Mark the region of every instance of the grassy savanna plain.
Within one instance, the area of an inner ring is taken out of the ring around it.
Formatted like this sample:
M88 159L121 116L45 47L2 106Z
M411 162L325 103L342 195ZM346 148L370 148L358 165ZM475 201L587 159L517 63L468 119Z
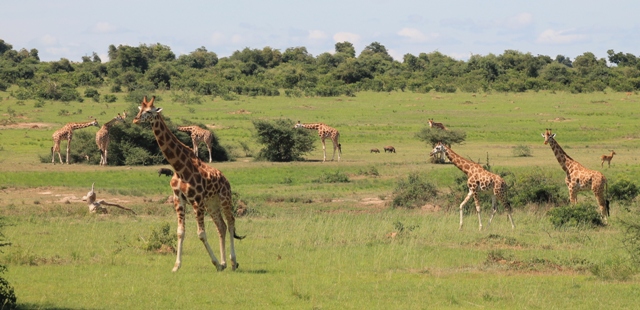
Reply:
M167 177L158 177L155 167L99 167L78 163L67 166L39 163L52 145L51 134L67 122L81 122L94 115L101 124L125 109L136 109L119 94L117 103L47 102L39 108L32 100L19 101L0 91L0 117L7 125L0 128L0 213L9 225L3 231L12 246L3 248L0 259L10 269L3 275L15 288L21 309L97 309L120 308L171 309L225 307L248 308L315 308L319 309L442 308L635 308L640 300L640 281L625 249L620 219L633 218L638 206L623 207L613 203L609 227L555 229L547 218L545 206L514 206L515 231L511 229L503 211L487 227L488 211L483 210L484 230L478 232L475 212L466 213L464 230L458 231L458 202L440 198L434 204L442 208L393 209L389 205L397 182L416 171L447 192L461 172L453 166L429 164L427 145L414 137L430 118L467 134L466 143L452 147L460 155L485 163L487 155L493 168L519 174L541 169L562 185L564 176L549 146L545 146L540 135L547 128L552 128L561 147L586 167L604 172L610 183L622 177L635 181L640 178L640 131L639 96L613 92L582 94L540 92L475 94L360 93L355 97L320 98L242 97L234 102L206 97L200 105L183 105L172 102L172 92L159 92L156 104L175 122L200 122L213 128L222 144L235 154L235 161L212 163L225 174L250 212L236 220L237 231L247 239L235 242L240 269L216 272L196 235L194 217L188 212L182 268L176 274L171 272L176 255L142 250L153 231L168 223L174 233L176 224L172 205L164 202L170 194ZM246 154L239 143L245 143L255 155L261 147L255 143L252 120L281 118L325 123L341 131L342 162L323 162L320 141L304 162L284 163L257 162ZM95 181L98 197L135 209L137 217L115 209L108 215L89 214L81 198ZM218 257L216 226L206 220L209 241ZM350 179L345 183L323 183L323 175L344 174ZM617 151L610 168L600 168L600 155ZM514 146L529 146L533 157L513 157ZM372 154L368 150L393 144L397 154ZM592 193L583 193L578 199L593 202ZM69 111L71 116L58 116L61 109ZM81 129L95 134L98 128Z

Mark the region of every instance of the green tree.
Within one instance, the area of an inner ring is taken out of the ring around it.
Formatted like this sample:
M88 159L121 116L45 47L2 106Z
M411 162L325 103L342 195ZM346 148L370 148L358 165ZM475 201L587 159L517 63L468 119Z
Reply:
M355 48L352 43L346 41L344 42L337 42L335 45L335 52L338 53L342 53L346 55L348 57L355 57L356 53Z
M256 130L256 137L259 144L265 145L260 151L257 157L259 159L277 162L287 162L301 160L303 155L314 150L314 145L315 137L307 130L295 130L293 121L289 119L280 119L272 122L261 120L254 120L253 124Z
M15 295L14 289L7 280L0 276L0 309L12 309L16 307L17 299ZM7 242L2 232L4 226L6 226L4 218L0 218L0 248L11 245L11 243ZM6 266L0 264L0 275L7 270Z

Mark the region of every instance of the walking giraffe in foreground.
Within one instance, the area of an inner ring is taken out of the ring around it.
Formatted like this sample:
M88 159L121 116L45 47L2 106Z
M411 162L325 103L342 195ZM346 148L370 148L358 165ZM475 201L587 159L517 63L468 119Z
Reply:
M227 228L230 235L230 255L233 270L238 269L234 244L234 238L239 239L245 238L237 236L235 229L235 220L232 210L232 194L230 184L221 171L202 162L189 147L182 143L169 129L160 113L162 109L154 106L155 96L149 102L145 96L139 108L139 112L133 121L134 125L149 122L158 144L164 156L175 171L170 183L174 196L174 205L177 215L178 223L177 234L178 238L177 257L173 270L175 273L181 266L181 260L185 230L184 224L185 218L185 208L187 203L192 205L197 221L197 233L199 238L203 243L215 267L219 272L226 268L225 242ZM219 262L214 254L207 240L204 221L205 213L210 214L216 226L219 236L221 257Z
M339 142L340 133L335 129L330 127L323 123L312 123L304 124L299 121L294 128L305 128L315 130L317 130L322 143L323 149L323 162L327 161L326 160L326 153L325 138L331 138L333 145L333 149L332 162L335 156L336 150L338 151L338 161L340 161L341 155L341 145Z
M549 144L557 160L566 174L565 182L568 187L570 199L570 203L577 203L577 193L582 190L591 190L594 194L598 204L600 213L604 223L606 224L609 213L609 201L605 199L605 190L607 186L607 182L606 178L601 172L588 169L570 157L560 146L555 139L556 134L552 133L551 129L547 129L542 135L544 139L544 145Z
M430 153L430 156L444 152L448 159L468 177L467 184L469 191L466 197L460 205L460 224L459 228L461 231L463 224L463 208L470 198L474 198L479 224L479 230L482 230L481 207L478 197L478 191L493 190L492 205L492 213L488 223L490 224L497 210L496 197L507 211L507 215L513 230L515 227L512 217L512 209L507 199L507 186L504 180L498 175L485 170L482 166L472 161L465 159L454 152L440 141Z
M213 134L208 130L202 128L198 126L179 126L176 130L188 133L191 137L192 141L194 154L198 155L198 145L201 143L205 143L209 154L209 163L213 162L212 161L212 157L211 153L213 140Z
M108 146L110 141L109 132L112 126L116 124L116 122L123 122L124 124L126 113L122 117L119 113L118 115L108 122L103 125L96 133L96 143L99 149L101 157L100 162L100 166L107 166L107 160Z
M51 149L52 159L52 163L55 164L55 153L57 153L61 164L63 164L61 157L60 150L60 145L61 141L66 139L67 141L66 160L66 164L69 164L70 150L70 146L72 139L74 130L88 127L93 126L99 127L98 123L96 119L92 120L94 121L83 123L68 123L60 129L54 132L52 136L55 145Z

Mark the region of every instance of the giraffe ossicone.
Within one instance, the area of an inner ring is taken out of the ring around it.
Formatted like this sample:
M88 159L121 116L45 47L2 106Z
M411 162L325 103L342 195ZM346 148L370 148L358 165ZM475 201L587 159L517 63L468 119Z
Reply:
M461 157L440 141L430 153L430 157L443 152L449 160L468 177L467 184L469 191L459 208L460 216L460 224L459 228L461 231L463 224L463 208L470 198L474 198L479 224L479 230L482 230L481 207L478 195L478 191L493 190L492 205L492 213L488 223L490 224L497 210L496 197L506 210L508 218L513 230L515 227L512 216L512 209L507 197L507 185L503 179L498 175L485 170L482 166L474 162Z
M173 199L178 221L177 235L178 240L176 261L172 271L176 271L180 268L185 234L185 208L187 204L191 205L195 213L197 224L197 235L202 242L214 265L219 272L226 268L226 253L225 244L227 228L230 236L230 255L233 271L239 266L236 259L234 240L244 238L237 235L235 229L235 220L232 209L232 194L230 184L221 171L202 162L189 147L182 143L169 129L160 113L162 109L154 106L155 96L149 102L145 96L133 121L134 124L149 122L157 142L164 156L175 171L170 181L170 185L174 195ZM221 257L219 261L214 254L207 240L205 229L204 218L207 213L211 216L216 226L219 236Z

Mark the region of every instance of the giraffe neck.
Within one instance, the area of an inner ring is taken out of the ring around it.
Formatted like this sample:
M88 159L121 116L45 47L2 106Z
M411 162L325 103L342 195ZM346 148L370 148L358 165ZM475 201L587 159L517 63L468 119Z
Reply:
M190 133L192 132L192 128L190 127L182 127L180 126L176 128L178 129L176 130L180 131Z
M561 147L555 140L555 139L552 138L547 140L552 149L557 160L565 172L569 173L569 167L572 162L575 162Z
M115 125L118 119L116 118L115 118L111 120L110 121L103 124L102 128L107 129L111 128L114 124Z
M169 163L174 169L178 175L184 175L184 171L193 171L197 170L199 159L194 154L192 150L181 142L169 129L161 115L162 114L157 114L151 122L152 129L158 144L165 157Z
M482 170L483 169L480 165L474 162L464 158L460 156L451 150L449 147L445 146L446 151L445 153L448 159L458 168L467 175L469 175L469 174L473 168L478 168L479 166Z
M68 127L70 130L74 130L89 127L95 124L93 123L95 122L89 122L85 123L70 123L69 122Z

